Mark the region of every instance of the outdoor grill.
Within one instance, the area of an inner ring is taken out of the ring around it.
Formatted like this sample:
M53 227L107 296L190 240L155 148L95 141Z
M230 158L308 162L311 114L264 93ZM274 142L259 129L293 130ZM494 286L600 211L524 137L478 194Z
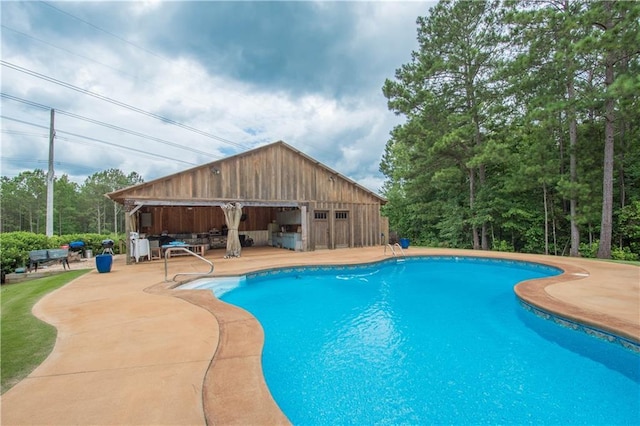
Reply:
M113 254L113 250L114 242L112 239L107 239L102 241L102 247L103 249L102 254L108 253Z
M82 241L73 241L68 244L69 247L68 247L71 252L79 252L83 250L85 246L85 243Z

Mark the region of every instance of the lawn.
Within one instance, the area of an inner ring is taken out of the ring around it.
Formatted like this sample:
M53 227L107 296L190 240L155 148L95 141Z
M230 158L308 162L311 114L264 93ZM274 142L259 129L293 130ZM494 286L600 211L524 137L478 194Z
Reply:
M1 308L0 319L0 363L1 393L5 392L33 371L49 354L54 346L57 332L54 327L36 318L31 312L34 305L41 297L89 271L90 270L74 270L57 275L11 285L3 285L0 291L0 304Z

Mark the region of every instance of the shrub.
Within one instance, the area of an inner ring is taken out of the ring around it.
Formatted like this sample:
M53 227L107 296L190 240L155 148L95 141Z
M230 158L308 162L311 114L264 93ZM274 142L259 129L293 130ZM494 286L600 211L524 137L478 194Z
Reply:
M46 248L48 238L44 235L27 232L19 231L18 232L4 233L0 234L0 266L3 274L14 272L16 268L26 266L29 261L28 251Z
M599 242L596 239L595 241L589 244L590 243L580 243L579 248L579 252L581 256L588 258L595 258L597 257L598 247Z
M636 253L634 253L630 247L627 246L622 248L616 247L612 247L611 254L611 259L616 260L635 261L639 259L639 255ZM583 257L590 258L596 258L597 256L599 242L600 241L596 240L590 244L584 243L580 243L580 253Z
M59 247L63 245L67 245L74 241L81 241L85 243L85 249L91 250L95 254L102 252L102 240L111 239L115 242L113 250L115 254L119 254L119 248L117 243L120 238L124 239L124 236L119 236L115 234L68 234L70 235L54 236L50 237L51 247Z
M637 200L621 209L619 216L619 231L623 238L623 244L630 247L630 251L636 255L640 254L640 201Z
M492 244L492 251L507 252L512 252L514 251L512 246L507 241L501 240L494 240Z
M635 261L639 260L639 255L630 251L632 250L628 247L624 247L623 249L617 248L613 248L611 253L612 259L616 260L631 261Z
M85 244L85 249L89 249L96 253L102 252L102 241L106 239L110 239L114 240L114 253L118 255L119 249L118 240L125 236L113 234L109 235L97 234L75 234L47 237L46 235L20 231L15 232L0 233L0 267L3 275L14 272L17 268L26 266L29 262L29 252L33 250L56 248L67 245L73 241L83 241Z

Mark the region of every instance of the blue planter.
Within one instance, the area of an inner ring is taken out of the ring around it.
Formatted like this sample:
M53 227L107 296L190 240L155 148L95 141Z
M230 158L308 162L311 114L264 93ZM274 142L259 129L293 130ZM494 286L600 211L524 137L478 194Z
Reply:
M112 264L113 262L113 258L111 254L99 254L101 255L96 255L95 259L96 261L96 267L99 273L107 273L111 271Z
M411 241L407 238L401 238L400 241L400 245L402 249L407 249L409 246L409 242Z

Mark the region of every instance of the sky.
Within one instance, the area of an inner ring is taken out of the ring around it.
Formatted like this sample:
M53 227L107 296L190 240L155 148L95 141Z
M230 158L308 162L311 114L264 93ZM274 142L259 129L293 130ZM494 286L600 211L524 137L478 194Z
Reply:
M135 172L148 181L280 140L377 193L385 180L378 167L391 130L405 119L389 110L381 89L386 79L394 79L395 70L411 61L411 53L417 49L416 18L427 15L436 2L252 1L108 1L77 2L1 1L1 10L1 176L14 177L23 171L48 168L51 109L55 110L54 168L56 177L66 175L80 185L91 174L115 167L127 174Z

